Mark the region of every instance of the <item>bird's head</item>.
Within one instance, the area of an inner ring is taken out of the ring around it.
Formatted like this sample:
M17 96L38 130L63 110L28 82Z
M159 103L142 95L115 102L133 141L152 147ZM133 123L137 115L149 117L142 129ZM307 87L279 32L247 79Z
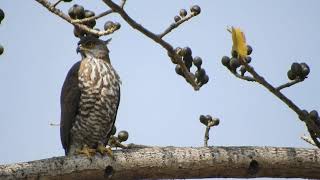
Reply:
M79 51L83 58L87 57L91 57L105 60L110 61L109 58L109 49L107 48L107 44L109 43L111 39L104 41L92 36L84 36L86 37L82 37L78 43L77 52L78 53Z

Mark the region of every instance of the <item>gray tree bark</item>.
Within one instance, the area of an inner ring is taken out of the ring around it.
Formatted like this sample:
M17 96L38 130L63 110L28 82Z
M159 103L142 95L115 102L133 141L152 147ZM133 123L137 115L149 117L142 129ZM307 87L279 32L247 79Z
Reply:
M48 180L85 179L131 179L192 178L223 177L230 178L244 178L267 177L290 178L320 178L320 150L316 149L294 148L270 147L201 147L197 148L187 147L152 147L146 148L119 150L114 151L115 160L98 155L91 157L80 156L62 157L57 157L29 162L5 165L0 165L0 180L15 179L44 179Z

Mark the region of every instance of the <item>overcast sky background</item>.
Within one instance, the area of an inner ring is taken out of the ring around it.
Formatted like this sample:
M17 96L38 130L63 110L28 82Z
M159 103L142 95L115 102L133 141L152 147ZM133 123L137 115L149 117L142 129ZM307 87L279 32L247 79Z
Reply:
M97 27L102 28L105 21L110 20L122 23L121 29L112 35L112 41L109 47L112 64L120 75L122 80L121 99L116 125L119 130L127 130L130 136L128 143L164 146L203 146L204 127L198 120L200 114L210 114L221 119L219 126L211 131L209 144L223 146L278 146L311 147L299 138L306 132L305 125L299 121L295 113L269 92L255 83L246 82L235 78L221 63L221 57L230 54L232 44L231 35L225 30L229 26L241 27L245 33L249 44L253 47L252 64L258 72L274 85L279 85L288 81L286 74L293 61L306 62L311 68L311 73L306 81L283 91L290 98L301 108L311 110L320 110L319 94L320 88L320 55L319 12L320 0L284 0L280 1L274 0L263 1L247 0L240 1L222 0L218 1L206 0L181 1L177 0L153 1L140 1L128 0L125 8L130 16L152 31L158 33L162 32L173 20L181 8L188 8L195 3L201 6L202 13L172 32L165 39L174 46L191 46L194 55L202 56L204 66L210 78L209 83L196 92L179 76L175 74L174 67L163 48L130 27L118 15L111 15L99 21ZM0 42L5 48L5 52L0 58L0 80L1 84L0 95L0 164L28 161L64 155L64 152L60 143L59 128L50 126L49 123L59 123L60 115L59 101L62 84L69 69L81 56L75 52L78 39L73 36L73 27L34 1L0 0L0 6L7 16L0 26ZM66 12L74 3L78 3L95 12L102 12L108 8L98 0L78 0L57 6Z

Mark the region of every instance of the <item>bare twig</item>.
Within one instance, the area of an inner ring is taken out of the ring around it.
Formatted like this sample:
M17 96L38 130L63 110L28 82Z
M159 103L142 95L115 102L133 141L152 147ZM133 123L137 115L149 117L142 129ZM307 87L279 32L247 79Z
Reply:
M82 19L72 19L71 23L80 23L82 24L89 21L96 20L107 15L112 13L114 11L110 10L108 10L96 16L94 16Z
M174 52L174 48L167 42L162 39L157 35L147 29L140 24L139 24L134 20L119 6L110 0L103 0L103 2L107 4L113 11L118 13L129 25L154 41L159 44L168 51L168 53L169 57L179 64L181 66L184 76L194 88L194 90L199 90L199 88L200 88L196 82L194 77L191 76L187 68L180 57Z
M60 126L60 124L58 123L51 123L48 125L53 126Z
M162 33L158 35L161 39L162 38L176 28L183 23L187 21L193 17L197 15L194 14L192 13L184 17L180 20L177 22L173 23Z
M238 78L244 80L251 82L255 82L256 80L253 78L249 76L244 76L240 75L237 71L234 71L229 68L228 68L233 75Z
M99 14L99 15L86 18L82 19L72 19L72 21L70 22L75 23L80 23L82 24L89 21L96 20L100 18L108 15L114 12L111 8L110 10L108 10ZM119 6L123 9L126 2L126 0L122 0L121 4Z
M128 0L122 0L120 6L122 9L123 9L127 1Z
M208 147L209 133L209 132L211 128L211 127L216 126L219 124L220 120L217 118L213 118L215 119L210 119L207 124L206 127L204 138L204 146L207 147Z
M279 91L285 88L287 88L291 86L301 82L305 80L304 79L298 78L292 81L279 86L280 87L278 87L275 89Z
M300 137L302 138L301 139L314 146L316 146L316 145L313 140L309 137L305 135L304 135Z
M62 0L58 0L57 2L53 4L53 7L56 7L61 1L62 3Z
M59 9L54 7L51 3L46 0L35 0L49 10L51 12L55 14L71 24L82 30L91 34L93 34L99 36L108 35L119 29L112 28L105 31L98 31L90 28L85 25L77 23L73 23L71 18L65 14Z

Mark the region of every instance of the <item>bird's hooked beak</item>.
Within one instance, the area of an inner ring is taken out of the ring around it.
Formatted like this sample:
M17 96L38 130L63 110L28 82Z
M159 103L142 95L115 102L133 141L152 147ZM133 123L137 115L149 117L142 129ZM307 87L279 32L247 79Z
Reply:
M80 46L79 44L76 50L77 54L80 53L81 53L82 47L81 43Z

